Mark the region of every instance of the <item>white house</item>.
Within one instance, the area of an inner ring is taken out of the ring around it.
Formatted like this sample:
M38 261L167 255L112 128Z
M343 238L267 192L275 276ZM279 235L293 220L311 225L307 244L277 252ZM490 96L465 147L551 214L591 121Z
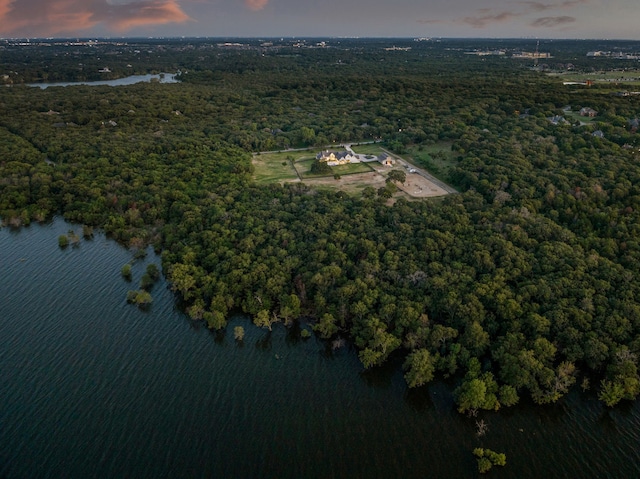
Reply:
M319 153L316 157L317 160L322 161L326 161L329 166L335 166L342 165L350 163L359 163L360 159L358 156L346 151L339 152L335 151L326 150Z

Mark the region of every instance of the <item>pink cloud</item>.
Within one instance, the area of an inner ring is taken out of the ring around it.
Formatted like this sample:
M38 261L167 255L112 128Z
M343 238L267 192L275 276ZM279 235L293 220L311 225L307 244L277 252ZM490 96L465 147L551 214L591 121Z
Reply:
M140 26L153 25L171 23L181 23L190 19L175 1L157 2L159 1L148 0L137 4L123 5L123 7L134 7L125 15L116 15L107 22L114 28L119 31L123 31Z
M258 11L264 9L264 7L268 4L268 0L245 0L245 5L250 9L254 11Z
M11 6L12 0L0 0L0 18L4 17L11 9Z
M0 35L15 34L23 34L27 36L43 36L79 32L102 24L109 29L121 32L135 27L184 22L190 19L183 11L176 0L134 0L125 4L113 4L106 0L0 0Z
M486 14L486 11L481 11L483 15L472 17L464 17L463 22L475 28L483 28L488 25L494 23L498 23L505 22L511 20L520 15L515 13L507 11L497 13L493 14Z

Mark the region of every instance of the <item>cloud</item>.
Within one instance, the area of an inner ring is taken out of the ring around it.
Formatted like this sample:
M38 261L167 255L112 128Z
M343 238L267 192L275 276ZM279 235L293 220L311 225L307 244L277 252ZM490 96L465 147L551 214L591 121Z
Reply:
M475 28L483 28L489 25L489 24L506 22L520 15L520 14L515 13L508 11L501 12L497 13L488 13L485 8L480 11L480 16L466 17L461 21Z
M83 31L102 24L113 31L123 32L136 27L185 22L190 19L183 11L176 0L131 0L126 3L104 0L0 0L0 35L19 33L29 36L45 36Z
M121 31L129 30L135 27L141 26L171 23L181 23L190 19L181 9L175 0L168 1L149 0L121 6L122 10L113 15L106 22L116 30Z
M0 18L4 17L11 9L11 6L12 0L0 0Z
M565 8L569 8L581 5L588 3L589 0L566 0L561 2L546 4L541 2L535 1L524 1L520 3L527 6L531 11L535 11L537 12Z
M245 5L250 9L254 11L258 11L263 9L268 3L268 0L245 0Z
M515 20L523 17L527 17L537 12L566 9L589 3L591 0L563 0L550 3L545 3L534 0L527 0L525 1L514 2L514 9L502 11L488 8L480 8L475 11L475 15L449 20L434 19L424 20L418 20L418 23L425 24L433 24L466 25L480 29L485 28L497 23L503 23ZM565 25L576 21L576 17L564 16L547 16L532 20L528 25L536 27L546 27L548 28Z
M542 17L537 19L533 21L530 25L534 27L547 27L547 28L559 26L564 25L575 22L576 18L568 16L558 16L556 17Z

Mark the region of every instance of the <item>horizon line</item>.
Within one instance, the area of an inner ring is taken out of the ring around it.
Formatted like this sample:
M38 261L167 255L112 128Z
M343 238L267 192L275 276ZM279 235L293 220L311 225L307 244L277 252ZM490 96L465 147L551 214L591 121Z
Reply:
M68 40L123 40L127 39L146 40L192 40L225 39L268 40L278 39L282 40L311 39L352 40L384 40L393 39L417 41L442 40L529 40L552 41L624 41L640 43L640 39L622 38L553 37L536 37L532 36L516 37L510 37L454 36L450 37L442 36L317 36L313 35L307 36L296 35L286 36L281 35L247 36L189 36L181 35L159 36L147 36L134 35L130 36L71 36L49 37L0 37L0 41L45 41Z

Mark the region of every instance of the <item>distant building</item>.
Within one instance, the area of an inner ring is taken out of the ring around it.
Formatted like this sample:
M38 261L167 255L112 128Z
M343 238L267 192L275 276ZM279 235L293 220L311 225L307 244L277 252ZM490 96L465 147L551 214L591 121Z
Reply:
M383 153L379 156L377 158L380 163L385 166L392 166L396 163L395 162L389 155Z
M597 116L598 112L595 110L591 108L587 107L584 107L580 109L579 114L582 116L589 117L593 117Z
M527 52L521 51L523 52L514 52L511 58L528 59L548 59L553 58L549 52Z
M546 118L554 125L562 125L569 124L569 123L563 116L559 115L555 115L555 116Z

